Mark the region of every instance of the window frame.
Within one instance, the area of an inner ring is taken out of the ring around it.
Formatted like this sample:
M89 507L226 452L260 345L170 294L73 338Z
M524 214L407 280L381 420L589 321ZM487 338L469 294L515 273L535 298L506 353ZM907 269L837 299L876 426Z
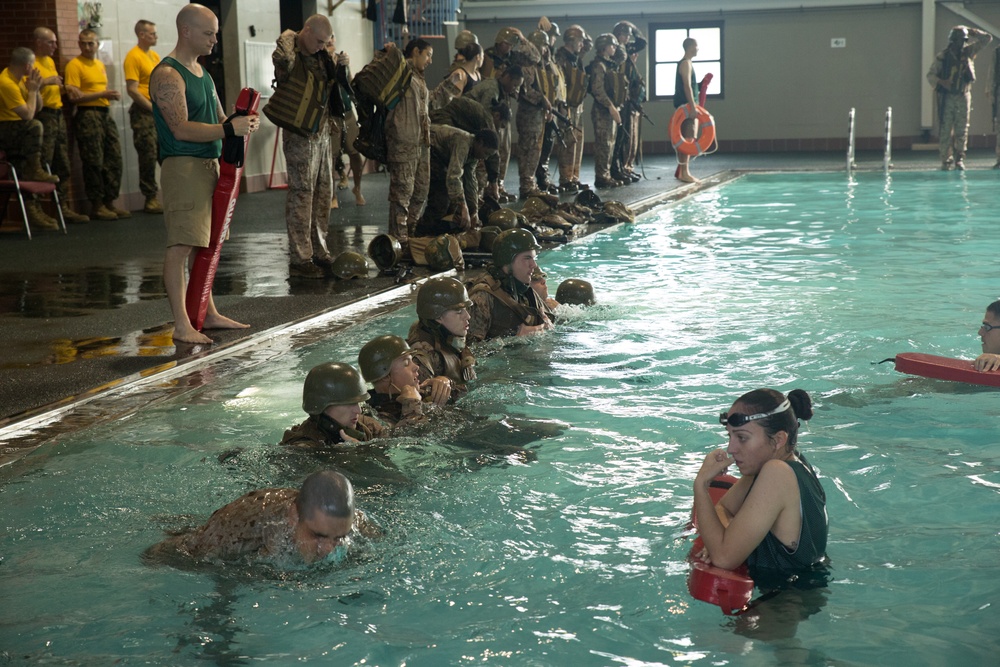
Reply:
M689 37L691 29L719 28L719 60L706 60L701 62L719 62L720 81L713 81L712 89L719 92L709 92L706 98L716 100L725 100L725 72L724 21L696 21L694 22L674 22L650 23L648 27L651 43L649 65L651 70L650 101L656 101L673 100L673 86L667 86L671 92L667 95L657 95L656 67L660 64L676 63L681 60L656 61L656 47L657 31L662 30L676 30L683 29L687 31ZM699 60L694 60L696 68Z

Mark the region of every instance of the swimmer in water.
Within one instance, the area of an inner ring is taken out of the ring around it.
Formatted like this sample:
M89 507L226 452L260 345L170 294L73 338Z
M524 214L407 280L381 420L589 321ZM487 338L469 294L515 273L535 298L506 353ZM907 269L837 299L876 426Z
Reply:
M811 399L806 392L798 389L791 391L787 397L772 389L759 389L741 396L719 420L727 429L729 443L727 449L717 449L707 455L696 477L694 489L694 503L699 531L706 547L700 557L718 567L731 570L746 561L751 575L760 587L763 579L787 581L804 573L823 569L828 530L824 491L814 471L796 447L799 418L808 420L812 415ZM709 492L710 482L733 464L738 467L741 477L729 490L717 505L713 505Z
M355 507L352 484L343 474L328 470L315 473L306 478L300 489L284 488L259 489L245 495L215 511L204 525L189 532L172 537L149 548L143 556L149 562L175 562L179 560L212 563L228 562L242 560L263 561L278 565L309 564L325 560L337 546L346 545L354 534L374 535L378 532Z
M560 305L557 300L549 296L549 292L547 284L547 275L537 264L532 273L530 285L532 289L536 292L550 311L554 311Z
M449 391L448 400L454 401L467 391L467 384L477 377L474 368L476 360L466 343L470 322L470 308L472 304L465 286L459 281L450 277L438 277L427 280L418 291L416 299L417 320L411 325L407 339L408 344L419 354L423 362L419 368L421 381L424 386L430 383L432 397L440 395L446 387Z
M975 369L979 371L991 371L1000 369L1000 299L988 305L979 333L982 343L982 353L974 361Z
M420 382L420 364L408 343L399 336L383 335L370 340L359 352L359 363L364 379L373 385L367 405L377 413L379 419L396 429L426 420L423 408L425 402L440 405L446 404L451 396L451 381L442 377L443 383L429 381L422 386ZM422 395L421 389L426 389L427 397Z
M328 362L314 367L307 375L303 389L303 410L310 415L304 422L285 431L281 444L308 449L329 449L340 443L363 441L386 436L388 432L377 420L362 414L361 404L370 398L360 373L349 364Z

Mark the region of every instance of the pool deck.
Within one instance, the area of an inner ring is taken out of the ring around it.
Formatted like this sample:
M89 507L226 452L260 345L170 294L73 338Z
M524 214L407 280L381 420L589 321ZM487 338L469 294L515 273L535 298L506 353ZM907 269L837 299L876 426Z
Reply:
M162 284L163 234L162 217L137 213L129 220L70 225L67 233L39 233L29 242L22 231L0 233L0 334L6 340L0 360L0 465L7 448L1 430L135 379L226 353L236 346L398 286L393 275L351 281L291 280L287 279L287 242L284 220L285 190L241 195L235 211L232 236L224 248L215 283L216 303L223 313L253 326L247 330L211 331L215 345L172 345L171 318ZM366 175L362 186L368 205L358 208L349 189L340 191L341 207L331 213L329 245L333 255L349 248L363 253L371 237L384 232L388 213L386 173ZM696 161L693 171L709 186L730 171L833 171L845 169L843 152L715 155ZM644 181L618 189L597 191L603 197L642 207L683 196L698 189L673 180L674 157L646 156ZM905 151L893 156L895 170L936 169L936 153ZM990 169L995 161L993 150L969 152L968 169ZM863 170L882 170L882 154L860 154L856 161ZM593 183L592 159L585 158L583 180ZM507 188L516 192L516 164L511 164ZM429 274L417 269L416 279ZM8 220L0 232L11 228Z

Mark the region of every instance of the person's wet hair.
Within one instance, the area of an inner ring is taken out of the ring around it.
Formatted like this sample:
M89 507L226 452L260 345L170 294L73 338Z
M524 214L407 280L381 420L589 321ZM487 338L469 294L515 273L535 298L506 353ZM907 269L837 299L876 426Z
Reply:
M343 474L329 470L311 474L304 482L296 501L296 507L300 517L308 517L318 511L322 512L330 516L341 518L352 517L354 510L354 503L353 490L351 483Z
M423 52L432 47L431 44L425 40L420 38L414 38L404 47L404 57L410 58L414 55L415 51Z
M466 60L470 62L483 53L483 50L480 44L474 42L467 45L462 49L456 52Z
M1000 318L1000 300L998 300L993 302L987 306L986 311L998 318Z
M492 129L486 128L477 131L474 136L475 137L475 141L488 150L498 150L499 146L499 138L496 132Z
M504 77L509 77L513 79L523 79L524 76L522 68L516 64L511 64L506 67L503 72L501 76Z
M811 398L805 390L795 389L788 393L787 398L791 406L791 410L785 410L756 421L763 429L766 435L770 438L784 430L788 435L786 447L788 451L794 452L797 444L797 433L800 419L808 421L813 415ZM744 394L734 403L741 405L747 414L757 414L770 412L777 408L786 398L781 392L767 388L761 388Z

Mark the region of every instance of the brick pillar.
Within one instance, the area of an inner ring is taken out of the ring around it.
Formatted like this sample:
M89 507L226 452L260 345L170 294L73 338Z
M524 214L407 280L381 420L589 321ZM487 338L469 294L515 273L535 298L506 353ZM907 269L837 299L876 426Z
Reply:
M34 44L33 32L36 27L42 26L54 30L59 41L59 46L55 56L60 74L64 72L66 63L79 54L78 40L79 28L77 4L76 0L3 0L0 12L0 70L7 66L12 49L19 47L33 48ZM82 192L82 187L74 187L82 182L78 159L75 159L70 194L70 200L75 199L74 192ZM11 208L8 213L13 214L15 220L19 220L21 211ZM74 145L71 137L69 146L71 158L74 154ZM47 205L50 213L55 212Z

